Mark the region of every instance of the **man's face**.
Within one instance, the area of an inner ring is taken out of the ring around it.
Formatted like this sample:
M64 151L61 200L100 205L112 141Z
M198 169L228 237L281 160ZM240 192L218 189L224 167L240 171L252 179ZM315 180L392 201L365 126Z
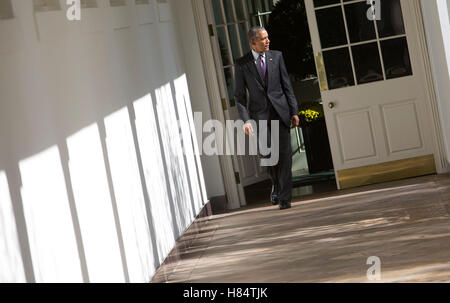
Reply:
M262 53L269 50L270 42L267 31L263 30L265 31L259 31L257 37L251 41L251 44L254 51L258 53Z

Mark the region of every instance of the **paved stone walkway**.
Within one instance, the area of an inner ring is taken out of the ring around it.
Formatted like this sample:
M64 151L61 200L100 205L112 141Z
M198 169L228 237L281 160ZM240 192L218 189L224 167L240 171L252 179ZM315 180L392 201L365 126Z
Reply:
M370 255L381 258L381 282L450 282L450 174L428 176L297 198L291 209L281 211L275 206L268 205L207 217L200 232L196 234L191 247L181 252L178 261L165 264L158 270L152 282L307 282L369 282L366 273L369 267L366 263ZM184 238L194 237L188 230Z

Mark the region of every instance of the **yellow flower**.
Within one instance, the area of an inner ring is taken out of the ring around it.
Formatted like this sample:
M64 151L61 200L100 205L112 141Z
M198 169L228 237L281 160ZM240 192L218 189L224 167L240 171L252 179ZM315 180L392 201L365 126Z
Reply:
M306 122L311 122L318 118L319 116L319 112L313 110L307 109L309 110L304 110L300 111L300 115L304 116Z

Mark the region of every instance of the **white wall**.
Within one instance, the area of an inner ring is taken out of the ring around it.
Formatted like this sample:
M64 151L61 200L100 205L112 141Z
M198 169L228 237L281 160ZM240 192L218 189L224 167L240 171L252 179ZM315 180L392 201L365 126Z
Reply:
M81 22L66 20L66 1L60 0L63 10L34 14L32 1L13 1L14 19L0 21L0 240L0 281L57 282L148 282L158 267L207 201L200 158L194 154L195 130L192 119L190 95L199 108L207 96L203 84L185 73L184 68L196 69L180 49L180 36L173 22L175 15L169 3L153 1L137 8L133 0L128 0L126 7L110 8L108 0L98 0L99 8L82 10ZM192 35L192 23L185 21L188 35Z
M446 148L447 160L450 164L450 119L447 118L450 116L450 22L449 20L450 0L423 0L421 1L428 46L432 68L436 93L439 105L440 114Z

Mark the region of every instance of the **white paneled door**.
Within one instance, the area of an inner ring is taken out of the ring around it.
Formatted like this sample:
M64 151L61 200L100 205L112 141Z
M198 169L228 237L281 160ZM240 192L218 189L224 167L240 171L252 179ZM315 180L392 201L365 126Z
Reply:
M339 187L339 172L358 167L373 167L378 164L436 154L435 141L433 135L431 107L427 96L424 59L422 54L418 27L421 21L414 13L414 0L375 0L371 1L327 0L305 0L317 70L321 80L321 91L333 160Z

